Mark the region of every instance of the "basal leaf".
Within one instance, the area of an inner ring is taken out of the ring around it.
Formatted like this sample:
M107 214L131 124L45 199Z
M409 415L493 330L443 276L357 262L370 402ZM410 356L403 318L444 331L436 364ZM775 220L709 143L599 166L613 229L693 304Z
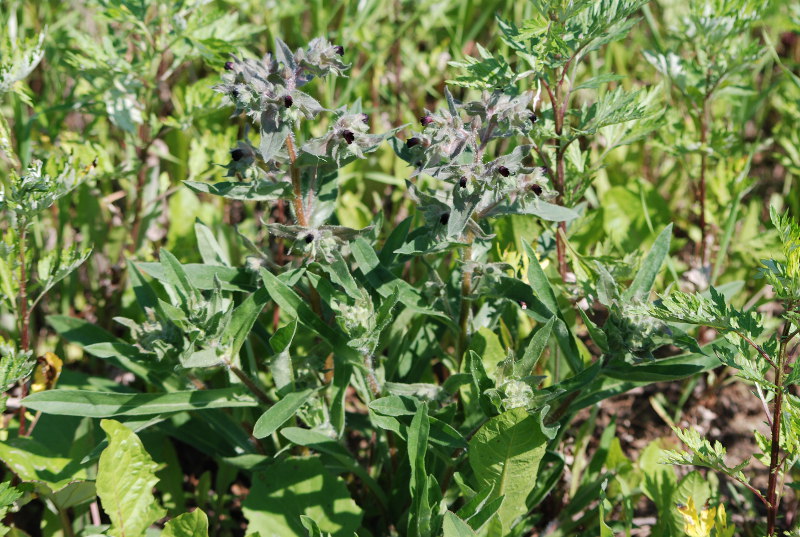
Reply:
M107 533L113 537L140 537L158 519L166 514L165 510L159 506L152 491L158 479L155 475L157 465L146 451L138 437L129 429L118 422L111 420L103 420L100 425L106 433L109 444L100 457L97 475L97 493L102 503L102 507L111 520L111 526Z

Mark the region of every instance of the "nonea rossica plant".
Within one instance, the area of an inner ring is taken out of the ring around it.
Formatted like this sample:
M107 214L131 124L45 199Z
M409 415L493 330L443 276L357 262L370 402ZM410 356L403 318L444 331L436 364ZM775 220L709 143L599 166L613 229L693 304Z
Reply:
M787 214L780 214L773 207L770 217L780 239L781 256L764 260L760 274L773 291L781 306L780 315L776 323L757 311L740 309L727 303L724 296L712 287L708 298L699 295L677 292L663 298L646 309L649 314L664 321L704 326L715 330L724 337L713 348L721 362L735 370L740 378L752 384L762 404L770 433L768 437L756 432L756 442L762 452L754 457L769 468L767 491L759 490L753 486L746 472L750 462L748 458L732 467L725 459L726 449L719 441L711 442L696 431L676 429L676 433L688 448L688 452L669 452L666 462L707 467L726 475L748 488L765 505L767 512L767 536L776 535L780 527L781 499L784 493L787 473L800 459L800 399L792 393L792 387L800 384L800 362L798 358L800 327L800 226Z

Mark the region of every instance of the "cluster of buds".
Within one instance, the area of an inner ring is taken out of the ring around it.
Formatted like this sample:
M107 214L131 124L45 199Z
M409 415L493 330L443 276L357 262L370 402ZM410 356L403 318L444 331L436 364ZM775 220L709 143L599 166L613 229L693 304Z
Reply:
M366 152L374 151L383 139L383 135L373 135L368 133L368 115L359 112L344 109L337 111L338 116L331 127L323 136L309 140L302 147L303 152L322 158L330 158L340 164L345 157L353 156L360 158L364 158Z

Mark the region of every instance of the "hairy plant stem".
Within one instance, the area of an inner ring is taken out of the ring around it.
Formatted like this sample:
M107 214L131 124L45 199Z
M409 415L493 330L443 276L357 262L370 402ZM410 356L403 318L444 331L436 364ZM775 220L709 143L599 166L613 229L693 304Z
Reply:
M784 364L786 356L786 347L789 340L791 325L787 322L784 327L781 338L777 358L774 381L776 388L776 394L774 403L771 432L771 443L767 499L768 506L767 519L767 535L771 537L776 534L776 523L780 500L777 488L779 471L781 466L780 453L780 441L781 419L784 390L783 384L784 380Z
M471 305L469 296L472 292L471 272L464 270L462 277L460 310L459 315L459 332L456 344L456 354L455 356L458 370L460 370L461 365L465 351L469 342L469 319L471 311ZM467 262L472 258L472 244L474 240L473 232L468 230L466 237L469 245L464 250L464 261Z
M26 352L30 350L30 312L28 307L27 286L27 271L25 255L26 249L27 221L21 221L18 229L19 239L19 326L20 348L21 352ZM24 405L20 405L18 413L19 429L19 436L25 436L25 417L26 409ZM27 382L23 382L21 389L21 395L20 399L24 399L27 395L28 391L28 386Z
M255 383L249 376L238 367L229 363L228 362L228 367L233 374L248 388L259 401L268 406L272 406L272 402L268 395L259 387Z
M705 96L701 110L700 127L700 134L701 152L700 167L699 186L698 194L700 206L700 226L701 230L700 253L700 260L701 266L705 266L709 262L708 258L708 246L706 236L707 227L706 216L706 180L707 154L705 150L705 145L707 140L708 122L708 96Z
M294 197L292 201L296 219L297 219L297 224L303 227L307 227L308 223L303 202L302 185L301 186L300 172L296 165L297 156L294 144L293 136L291 133L287 136L286 145L290 160L290 171Z
M65 537L74 537L75 533L70 519L66 509L58 509L58 514L61 521L62 527L63 532Z
M552 141L555 147L556 173L554 186L558 194L556 203L563 204L566 192L565 151L566 147L562 138L565 117L571 92L571 83L562 95L562 85L565 79L566 66L559 79L554 91L547 82L543 82L550 100L554 119L554 127L556 138ZM564 233L556 233L556 240L558 268L562 281L566 281L567 271L565 235L566 237L566 222L559 222L558 227Z

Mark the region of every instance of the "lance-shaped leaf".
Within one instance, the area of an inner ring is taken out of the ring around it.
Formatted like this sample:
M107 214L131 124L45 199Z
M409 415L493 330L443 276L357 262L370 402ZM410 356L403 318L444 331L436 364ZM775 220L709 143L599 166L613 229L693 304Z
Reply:
M121 393L63 389L49 390L33 394L23 399L23 404L29 408L51 414L91 417L106 417L126 415L149 415L216 408L243 407L257 406L257 402L250 396L242 392L240 388L222 388L218 389L181 391L160 393Z
M652 247L644 259L641 267L637 273L631 285L623 294L624 300L639 299L643 299L647 297L655 281L655 279L669 253L669 249L672 229L672 224L669 224L659 235L656 239Z
M287 182L273 182L265 180L258 180L250 182L225 182L209 183L194 181L184 181L185 185L197 192L209 194L235 200L248 201L271 201L283 198L289 195L291 188L291 184Z
M100 498L104 510L111 520L111 527L107 533L113 537L140 537L158 519L165 515L166 511L158 505L152 491L158 479L155 475L157 465L145 450L139 438L130 430L120 423L112 420L102 420L101 425L107 435L109 444L100 457L97 476L97 493Z

